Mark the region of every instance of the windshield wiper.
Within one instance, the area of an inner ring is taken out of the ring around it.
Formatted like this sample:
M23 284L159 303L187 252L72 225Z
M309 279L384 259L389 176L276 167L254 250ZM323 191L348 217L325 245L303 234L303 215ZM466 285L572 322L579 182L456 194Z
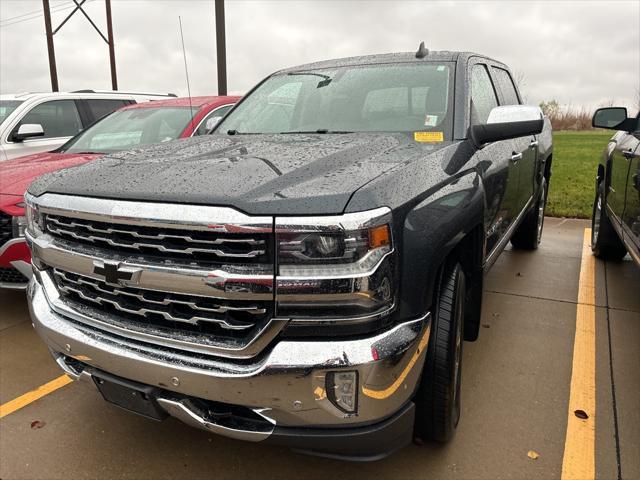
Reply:
M324 79L318 83L316 88L321 88L326 86L330 84L333 79L329 75L312 72L291 72L286 75L297 76L318 76Z
M293 76L303 76L308 75L313 76L317 76L330 81L331 79L332 78L328 75L314 72L290 72L286 75Z
M321 129L306 131L291 131L279 132L282 134L346 134L353 133L352 131L348 131L332 130L321 128Z

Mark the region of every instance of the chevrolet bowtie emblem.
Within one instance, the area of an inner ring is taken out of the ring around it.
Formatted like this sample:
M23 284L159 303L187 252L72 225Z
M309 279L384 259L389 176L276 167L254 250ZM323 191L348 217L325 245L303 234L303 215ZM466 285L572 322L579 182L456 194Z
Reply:
M104 277L106 283L116 285L137 284L141 271L141 269L131 267L121 266L121 263L116 261L93 261L93 273Z

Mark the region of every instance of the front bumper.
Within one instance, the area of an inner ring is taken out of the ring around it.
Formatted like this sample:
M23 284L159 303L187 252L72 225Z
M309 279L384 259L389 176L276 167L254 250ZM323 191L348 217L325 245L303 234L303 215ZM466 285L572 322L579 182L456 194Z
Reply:
M377 458L411 440L414 408L411 399L419 380L430 332L430 315L400 324L388 331L371 337L340 341L280 340L251 360L237 361L204 355L187 356L182 352L155 349L136 341L97 330L62 316L51 310L43 288L35 277L28 289L30 310L34 326L65 371L76 379L91 379L92 372L104 372L161 390L159 403L168 413L188 423L230 437L288 445L329 455ZM190 406L190 399L199 399L246 408L272 425L267 429L244 428L237 421L231 426L209 419ZM347 414L338 409L327 397L325 377L328 372L358 371L358 408L356 414ZM350 446L355 439L359 445Z
M19 289L21 290L26 288L29 280L32 276L31 255L25 238L13 238L0 246L0 289Z

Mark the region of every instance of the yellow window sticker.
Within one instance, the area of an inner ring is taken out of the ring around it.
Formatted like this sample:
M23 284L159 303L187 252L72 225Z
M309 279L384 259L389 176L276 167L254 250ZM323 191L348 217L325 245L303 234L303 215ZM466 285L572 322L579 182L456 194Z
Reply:
M414 132L414 140L418 142L444 142L443 132L432 131L428 132L424 132L418 131L420 132Z

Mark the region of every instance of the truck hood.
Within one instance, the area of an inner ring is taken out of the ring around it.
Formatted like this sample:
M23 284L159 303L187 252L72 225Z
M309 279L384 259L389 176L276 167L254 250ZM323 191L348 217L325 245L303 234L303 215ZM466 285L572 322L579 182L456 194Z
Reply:
M432 144L415 142L412 136L403 133L381 134L343 134L212 135L175 141L109 155L80 167L47 175L32 184L28 192L37 196L47 192L84 196L130 200L230 206L250 214L332 214L342 212L355 191L373 179L406 163L425 158L451 142Z
M99 156L99 154L67 154L63 153L47 152L17 158L0 163L0 194L23 196L29 185L35 178L43 174L81 164L85 163Z

